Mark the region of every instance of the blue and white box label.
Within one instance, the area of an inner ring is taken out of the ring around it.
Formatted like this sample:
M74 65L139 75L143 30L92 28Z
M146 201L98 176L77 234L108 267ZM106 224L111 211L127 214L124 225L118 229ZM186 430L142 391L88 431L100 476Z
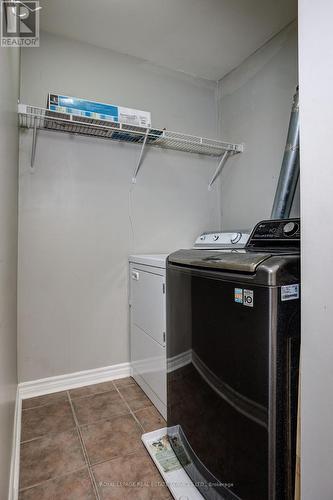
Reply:
M49 93L48 97L47 108L52 111L70 114L76 116L80 116L97 120L123 123L129 125L151 128L151 114L150 112L138 110L110 104L103 103L75 97L61 95Z
M295 284L291 285L281 286L281 300L283 301L294 300L299 299L299 284Z

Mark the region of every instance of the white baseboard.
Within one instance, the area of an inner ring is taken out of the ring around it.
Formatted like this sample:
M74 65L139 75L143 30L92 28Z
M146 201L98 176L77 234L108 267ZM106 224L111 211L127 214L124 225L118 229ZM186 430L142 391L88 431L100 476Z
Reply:
M10 469L9 490L8 496L8 500L18 500L19 478L20 451L21 422L21 415L22 401L20 397L19 388L17 388L15 406L14 419L13 428L12 449Z
M18 500L19 480L20 450L21 423L22 405L22 400L25 399L42 395L104 382L131 376L131 367L130 363L123 363L115 365L89 370L25 382L18 385L16 398L14 419L12 451L8 500Z
M127 377L131 375L130 362L94 369L57 376L26 382L19 384L19 390L21 399L25 399L64 390L67 390L112 380Z

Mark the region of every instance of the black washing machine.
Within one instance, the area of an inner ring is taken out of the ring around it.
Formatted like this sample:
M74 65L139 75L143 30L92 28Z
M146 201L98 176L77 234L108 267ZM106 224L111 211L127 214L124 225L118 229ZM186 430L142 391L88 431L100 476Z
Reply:
M244 250L180 250L170 255L167 262L167 368L168 434L174 450L187 473L206 499L277 500L292 500L294 495L299 354L300 348L300 219L262 221L256 225Z

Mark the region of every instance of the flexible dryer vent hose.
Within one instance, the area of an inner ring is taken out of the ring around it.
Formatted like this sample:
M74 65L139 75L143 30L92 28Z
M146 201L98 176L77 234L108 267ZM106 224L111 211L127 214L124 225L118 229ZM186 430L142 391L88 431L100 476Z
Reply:
M300 127L299 120L299 96L298 87L294 97L290 119L286 146L278 183L271 215L271 219L277 219L288 218L290 214L297 184L299 176L299 131Z

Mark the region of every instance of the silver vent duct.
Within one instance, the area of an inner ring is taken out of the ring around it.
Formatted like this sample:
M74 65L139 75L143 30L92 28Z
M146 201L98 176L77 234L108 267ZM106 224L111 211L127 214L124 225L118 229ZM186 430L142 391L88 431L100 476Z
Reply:
M286 147L282 164L277 188L274 201L271 215L271 219L277 219L288 218L291 210L299 175L299 99L298 86L296 93L294 96L288 132Z

